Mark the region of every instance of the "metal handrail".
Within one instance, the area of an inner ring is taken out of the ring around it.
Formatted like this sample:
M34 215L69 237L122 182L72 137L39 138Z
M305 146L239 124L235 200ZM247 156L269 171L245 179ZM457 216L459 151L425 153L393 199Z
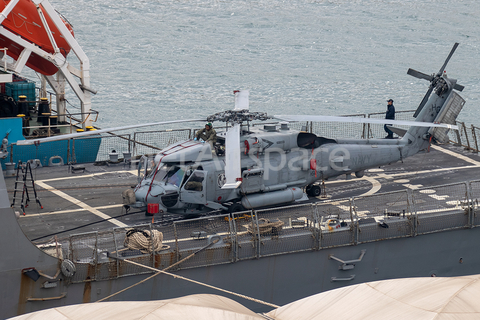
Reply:
M479 152L480 145L476 136L480 137L480 132L477 132L480 128L472 125L468 129L464 122L458 121L456 122L460 129L459 131L451 132L450 137L451 138L450 142L456 144L460 145L474 152ZM144 141L142 141L138 134L150 134L159 135L153 139L163 138L162 134L169 132L177 132L189 130L188 138L191 138L192 132L192 128L186 128L182 129L169 129L134 132L133 137L126 138L125 135L109 134L113 137L119 137L120 139L128 141L129 147L129 151L133 150L135 154L135 146L143 146L159 152L164 146L156 146ZM37 129L41 128L50 129L54 127L70 127L70 132L73 133L73 128L82 122L75 122L74 116L84 114L82 113L73 113L59 114L53 111L57 115L61 116L63 115L68 117L70 122L66 124L59 124L52 126L50 123L46 126L32 126L24 127L24 129ZM373 136L372 127L368 124L362 126L364 127L354 126L355 130L361 130L362 138L370 138ZM372 113L366 114L349 115L352 116L358 116L366 118L370 118L384 113ZM312 131L315 124L312 122L306 124L307 130ZM92 117L94 113L98 118L98 111L92 110L92 112L87 113ZM401 114L405 114L409 112L413 112L413 110L409 110L407 111L397 111ZM266 124L264 123L256 123L251 126ZM162 142L167 144L168 139ZM49 129L47 135L51 133ZM111 140L113 144L117 143ZM331 134L334 135L333 131Z

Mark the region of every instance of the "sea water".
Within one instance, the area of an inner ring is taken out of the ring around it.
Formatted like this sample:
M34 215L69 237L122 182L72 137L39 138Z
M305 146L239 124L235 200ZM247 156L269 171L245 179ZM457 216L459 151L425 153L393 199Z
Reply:
M92 97L92 108L101 112L97 125L103 128L157 121L198 118L232 108L234 103L233 90L243 89L250 90L250 109L270 114L339 115L362 113L385 112L387 99L392 98L397 111L416 109L428 88L429 82L407 75L408 67L431 75L438 72L455 42L461 43L446 68L447 75L466 87L461 94L467 103L458 119L479 126L480 71L478 66L480 59L480 2L473 0L400 0L334 0L300 1L260 0L256 1L154 0L50 0L73 26L76 38L89 58L91 67L91 86L99 93ZM68 101L79 105L71 95Z

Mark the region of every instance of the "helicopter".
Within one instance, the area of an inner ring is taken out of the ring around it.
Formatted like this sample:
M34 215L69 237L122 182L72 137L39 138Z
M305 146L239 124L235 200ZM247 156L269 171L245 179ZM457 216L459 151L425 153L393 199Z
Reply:
M249 91L235 91L235 109L220 112L202 119L177 120L84 132L87 135L153 125L184 122L222 122L227 124L225 131L218 132L216 144L203 143L191 139L177 142L161 150L155 157L152 169L148 171L148 161L145 156L139 165L139 181L134 189L128 189L123 192L124 205L147 211L146 215L166 212L188 216L201 214L215 210L235 212L263 207L292 203L305 197L305 193L311 197L319 196L322 190L317 182L346 174L361 178L367 169L397 162L428 148L432 141L448 142L448 131L452 129L458 130L454 123L466 100L453 90L461 91L465 88L458 84L456 79L447 77L443 71L459 44L455 43L439 72L429 75L409 68L407 74L430 82L429 88L414 115L415 121L309 115L278 115L270 116L262 112L250 112L249 107ZM288 123L300 121L379 123L388 125L401 139L350 139L328 138L304 131L291 129ZM34 140L25 140L30 144L70 138L66 135ZM283 121L278 124L266 123L263 127L249 126L251 121L264 121L272 119ZM392 125L409 125L408 131Z

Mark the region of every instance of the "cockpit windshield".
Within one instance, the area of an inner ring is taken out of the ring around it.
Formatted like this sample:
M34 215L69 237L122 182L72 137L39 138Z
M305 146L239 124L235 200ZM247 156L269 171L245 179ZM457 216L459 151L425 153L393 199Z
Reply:
M182 168L176 167L174 167L167 173L166 182L172 184L176 186L180 186L181 183L184 176L185 172Z
M165 164L161 164L157 170L155 175L155 169L150 176L152 179L154 175L154 181L161 182L168 184L172 184L179 187L183 179L185 173L184 169L178 166Z

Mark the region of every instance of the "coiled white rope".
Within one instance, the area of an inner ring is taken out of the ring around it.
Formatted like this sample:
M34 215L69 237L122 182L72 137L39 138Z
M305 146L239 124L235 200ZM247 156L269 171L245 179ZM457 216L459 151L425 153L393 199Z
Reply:
M153 236L150 230L128 229L124 242L124 246L132 250L139 250L143 253L150 253L153 251L158 252L156 251L164 250L169 248L169 246L163 244L163 233L157 230L153 230Z

